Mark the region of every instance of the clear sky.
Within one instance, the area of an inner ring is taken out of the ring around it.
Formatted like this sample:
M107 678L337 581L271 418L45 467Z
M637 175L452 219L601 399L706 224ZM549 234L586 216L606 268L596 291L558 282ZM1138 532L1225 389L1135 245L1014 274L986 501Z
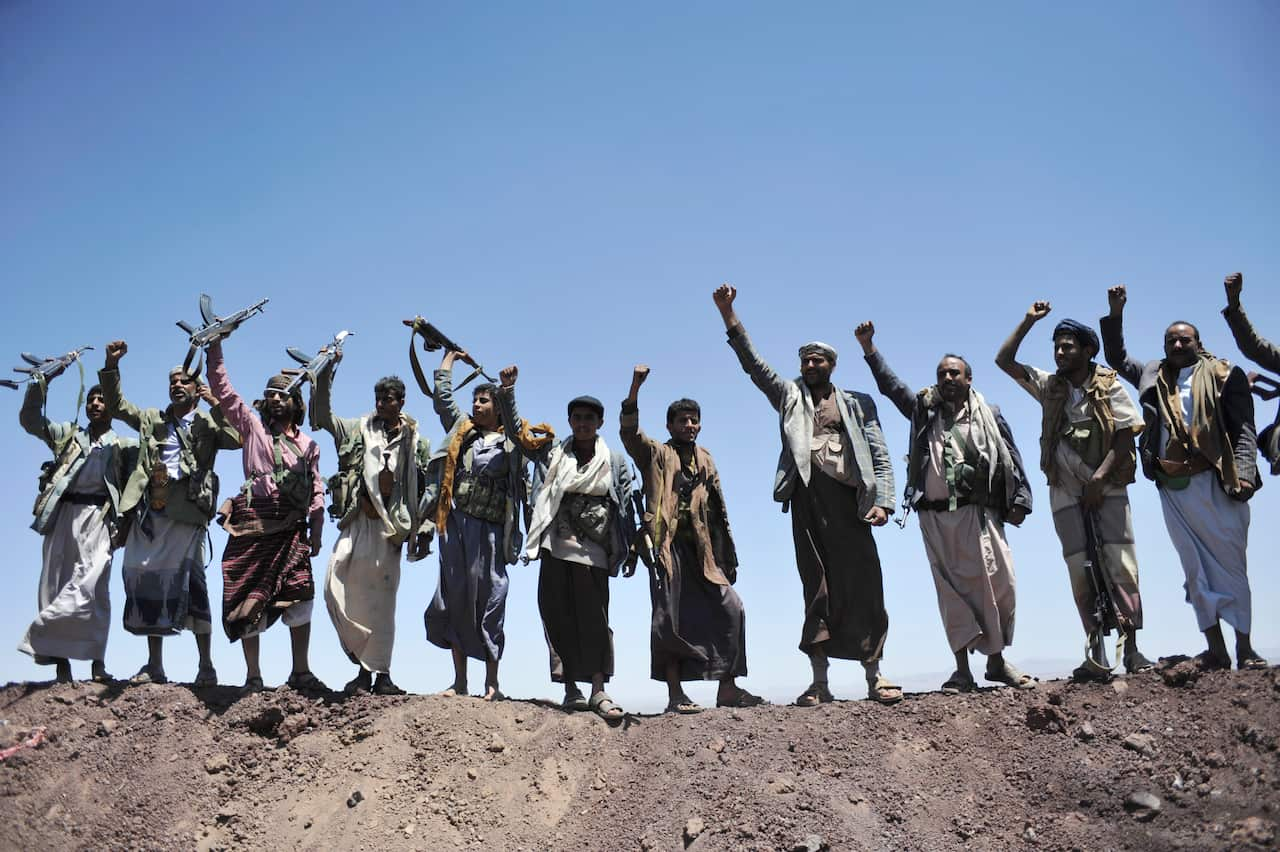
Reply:
M882 351L907 382L924 387L945 350L973 361L976 387L1003 409L1033 470L1038 458L1039 407L991 363L998 346L1034 298L1051 299L1055 313L1025 343L1023 360L1051 367L1050 322L1066 315L1097 324L1111 283L1128 283L1130 350L1156 358L1164 325L1178 317L1198 323L1212 352L1240 359L1221 316L1224 274L1245 272L1244 304L1265 335L1280 339L1280 216L1279 7L1271 3L914 4L909 11L875 4L464 4L85 4L0 2L0 269L6 294L0 336L15 366L19 350L55 353L91 342L94 371L108 339L128 339L123 388L137 404L163 405L166 371L186 350L174 320L194 318L202 290L225 312L268 296L271 305L226 345L230 376L248 397L285 362L284 346L315 349L342 327L354 330L334 393L337 413L353 417L372 408L372 382L391 371L407 377L405 317L424 313L492 368L518 362L522 412L562 426L566 399L587 392L608 401L607 437L616 442L616 412L637 361L653 367L641 400L642 423L657 436L669 400L692 395L704 404L703 442L719 460L741 559L739 588L748 614L749 688L788 701L808 683L808 665L797 649L802 610L789 524L769 496L779 445L776 416L736 364L709 294L723 280L740 287L739 312L759 347L783 373L795 370L797 344L818 337L839 347L838 382L872 389L851 330L874 318ZM1009 536L1018 572L1018 630L1009 658L1038 674L1060 674L1080 658L1083 641L1040 474L1034 474L1036 512ZM915 688L936 687L952 663L915 521L877 531L891 623L884 670ZM9 553L0 642L14 648L34 612L41 539L27 527L44 447L17 426L20 393L8 393L0 532ZM1152 656L1201 649L1154 489L1145 479L1131 488L1147 621L1142 640ZM439 571L435 556L403 568L393 675L413 692L443 688L451 678L448 653L425 644L422 617ZM614 582L615 697L632 708L659 708L665 689L648 679L648 590L640 577ZM502 686L513 696L554 696L535 600L537 566L513 566ZM1280 484L1271 478L1256 499L1250 547L1257 646L1279 650L1276 510ZM145 642L119 627L123 597L116 558L108 668L127 677L145 660ZM335 687L352 675L321 605L312 639L313 669ZM263 638L265 679L279 684L288 673L287 636L279 626ZM877 396L901 486L908 424ZM224 683L243 681L242 655L215 628L214 657ZM166 644L170 677L194 676L194 644L186 635ZM0 652L0 680L50 677L17 651ZM52 385L50 417L71 417L76 371ZM832 687L846 698L864 694L857 664L836 663ZM223 534L214 527L210 587L218 611ZM412 389L406 409L443 435L427 401ZM237 454L218 461L226 493L242 481ZM314 569L319 585L337 532L331 523ZM331 440L321 434L325 475L335 467Z

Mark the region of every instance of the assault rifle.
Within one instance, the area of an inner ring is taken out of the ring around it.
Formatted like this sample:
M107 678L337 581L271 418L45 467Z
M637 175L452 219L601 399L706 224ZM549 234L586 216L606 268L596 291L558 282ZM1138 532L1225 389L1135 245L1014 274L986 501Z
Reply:
M201 294L199 298L199 308L202 320L200 327L196 328L183 321L179 321L175 324L189 335L189 351L183 363L183 369L189 372L197 351L232 332L251 316L262 312L269 300L265 299L225 317L220 317L213 313L210 295Z
M1258 448L1263 457L1272 464L1272 472L1276 473L1280 463L1280 441L1276 432L1280 427L1280 410L1274 422L1258 430L1257 439ZM1280 381L1268 376L1250 372L1248 376L1252 393L1266 402L1280 396Z
M289 347L285 350L289 356L302 365L302 369L296 373L285 391L286 395L291 393L307 381L311 380L330 364L335 362L340 358L343 344L346 338L352 335L352 331L344 330L335 335L331 342L320 349L316 355L309 356L297 348Z
M27 382L34 381L40 379L46 382L56 377L66 370L71 364L80 359L82 353L87 350L92 350L93 346L84 346L56 357L41 358L26 352L20 353L20 357L28 365L13 368L14 372L27 375ZM0 386L17 390L20 386L20 382L7 379L0 379Z
M1095 627L1089 631L1087 642L1087 660L1109 673L1114 669L1107 656L1106 638L1113 629L1120 633L1120 621L1108 581L1103 560L1103 544L1098 532L1097 514L1093 511L1082 509L1086 542L1086 559L1083 567L1093 592L1094 601L1092 614Z
M423 350L429 352L442 350L465 353L465 350L433 325L419 315L412 319L403 320L403 324L412 329L409 350L410 359L415 378L421 390L426 396L434 398L435 394L426 379L413 344L415 337L421 335L423 342ZM463 360L474 368L472 373L454 386L455 390L460 389L478 376L482 376L492 384L498 381L487 374L482 366L475 361L470 355L466 355Z
M633 511L638 522L637 532L631 543L624 565L624 576L631 576L634 572L638 561L642 561L648 568L653 569L656 563L656 555L654 547L654 543L644 522L645 511L642 493L639 489L632 491L630 497Z

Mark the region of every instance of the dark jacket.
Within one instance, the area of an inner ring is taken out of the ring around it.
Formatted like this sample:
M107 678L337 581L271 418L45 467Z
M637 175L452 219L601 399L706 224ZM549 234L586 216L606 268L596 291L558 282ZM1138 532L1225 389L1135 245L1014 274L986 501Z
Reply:
M1160 485L1156 479L1161 437L1167 434L1158 405L1156 383L1163 360L1142 362L1130 356L1125 347L1122 319L1106 315L1100 321L1105 357L1108 365L1137 388L1144 421L1147 425L1139 437L1138 454L1144 476ZM1220 425L1231 447L1240 480L1252 482L1255 488L1262 487L1256 460L1257 446L1253 402L1247 377L1241 369L1233 366L1223 387L1218 412Z
M890 368L879 350L864 358L873 374L879 391L891 401L904 417L911 421L909 458L917 458L916 468L908 471L908 482L904 495L904 503L910 506L923 491L929 457L927 452L916 452L926 441L940 410L938 406L930 407L925 405L921 394L910 389ZM1033 498L1023 462L1010 428L997 407L991 404L991 409L1014 466L1014 471L1004 471L1005 494L996 496L1000 503L995 506L1003 521L1014 506L1021 506L1029 516L1032 510Z

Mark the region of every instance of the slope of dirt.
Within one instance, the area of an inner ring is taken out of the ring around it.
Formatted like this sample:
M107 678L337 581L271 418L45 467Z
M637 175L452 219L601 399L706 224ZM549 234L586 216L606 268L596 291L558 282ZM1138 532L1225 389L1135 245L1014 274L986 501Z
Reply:
M0 761L0 835L3 847L19 849L620 849L1183 849L1274 848L1280 801L1280 671L1200 673L1184 664L1103 687L1051 682L1027 693L1004 688L965 696L920 695L891 708L856 700L803 709L711 710L698 717L633 717L614 729L589 714L567 715L545 703L422 696L309 699L286 688L238 700L232 688L11 685L0 691L0 748L24 741L41 725L46 740Z

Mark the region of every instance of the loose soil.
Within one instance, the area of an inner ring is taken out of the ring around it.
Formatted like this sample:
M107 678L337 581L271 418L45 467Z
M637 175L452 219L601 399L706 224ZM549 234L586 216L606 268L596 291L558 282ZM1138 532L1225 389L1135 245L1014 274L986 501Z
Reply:
M1198 673L1188 662L1166 662L1162 671L1096 686L1053 681L1027 692L1004 688L962 696L914 695L895 707L845 700L811 709L784 707L708 711L698 716L632 716L614 728L590 714L566 714L550 702L419 696L310 698L286 688L242 698L230 687L11 684L0 691L0 748L26 741L42 726L45 740L0 761L0 845L14 849L486 849L814 850L827 849L1275 849L1280 787L1280 671Z

